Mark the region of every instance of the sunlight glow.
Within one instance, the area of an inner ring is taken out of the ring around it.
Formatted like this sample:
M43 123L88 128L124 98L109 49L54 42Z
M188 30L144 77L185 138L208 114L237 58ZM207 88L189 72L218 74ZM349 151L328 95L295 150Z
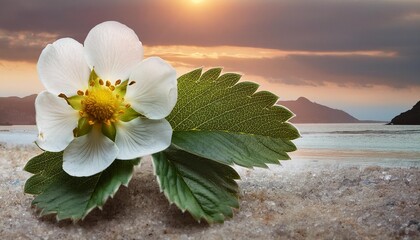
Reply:
M147 49L147 53L151 56L155 55L160 56L162 55L174 59L213 59L228 58L251 59L280 58L279 57L285 58L291 56L336 56L344 57L359 56L377 58L388 58L397 57L398 53L394 51L382 50L347 51L306 51L286 50L263 48L228 46L217 46L205 47L195 46L173 45L165 46L145 46Z
M192 0L190 1L194 4L199 4L203 2L205 0Z

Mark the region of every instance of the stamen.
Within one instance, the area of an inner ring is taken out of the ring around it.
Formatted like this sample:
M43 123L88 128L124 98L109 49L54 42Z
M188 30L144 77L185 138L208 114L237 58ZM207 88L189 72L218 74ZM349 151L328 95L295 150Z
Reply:
M118 113L120 109L124 109L125 103L121 102L121 97L117 98L115 94L111 90L115 89L115 85L109 85L111 83L107 80L106 84L110 86L106 87L101 87L89 89L88 95L81 100L82 108L80 113L82 117L87 117L89 125L99 124L108 125L113 121L118 121L119 114ZM102 84L104 81L102 79Z
M126 104L125 106L126 108L130 108L132 106L130 104Z
M58 97L66 99L68 98L64 93L60 93L58 96Z
M115 83L115 84L117 87L120 83L121 85L121 80L119 78Z
M130 86L136 83L135 81L131 81L129 84Z
M89 84L92 88L95 84L95 81L92 80L92 82L91 80Z
M79 96L83 96L84 94L84 92L82 90L78 90L77 93Z
M124 114L124 110L119 110L118 113L120 114Z
M106 82L106 86L108 87L112 84L111 83L108 79Z
M100 78L99 83L100 85L104 85L104 81L101 79Z
M86 90L85 93L86 96L90 95L89 94L89 90Z
M79 112L80 116L83 116L84 115L84 111L80 110Z

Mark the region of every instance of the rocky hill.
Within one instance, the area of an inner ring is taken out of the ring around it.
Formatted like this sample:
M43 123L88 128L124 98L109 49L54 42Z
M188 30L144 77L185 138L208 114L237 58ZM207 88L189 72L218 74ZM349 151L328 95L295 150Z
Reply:
M17 97L0 97L0 125L31 125L35 124L35 109L34 105L35 99L37 95L34 94L23 98Z
M391 120L390 124L397 125L420 125L420 101L414 105L412 109L402 113L395 117Z
M290 122L297 123L356 123L363 122L345 112L341 110L335 109L322 105L312 102L305 97L301 97L294 101L279 101L278 104L282 105L294 112L296 116Z

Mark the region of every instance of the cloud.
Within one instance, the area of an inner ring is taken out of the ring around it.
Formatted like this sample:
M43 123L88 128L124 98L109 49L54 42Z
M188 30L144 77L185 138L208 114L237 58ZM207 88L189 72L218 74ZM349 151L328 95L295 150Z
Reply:
M359 56L347 57L325 56L321 57L307 56L296 56L295 60L305 66L309 66L329 77L331 82L335 82L341 85L352 84L363 86L380 85L385 85L397 88L415 86L420 86L420 55L413 57L402 56L391 58L372 58Z
M306 51L286 50L263 48L248 47L228 46L216 46L204 47L196 46L174 45L170 45L168 46L147 46L147 53L150 55L163 55L183 59L187 58L194 59L204 59L208 58L217 59L224 57L230 57L242 59L254 59L277 58L284 58L292 56L335 56L339 57L354 56L379 57L395 57L398 53L390 51L381 51L377 50L373 51Z
M201 66L210 67L223 66L226 71L242 71L245 75L258 76L270 82L294 85L320 86L331 83L341 86L371 87L373 85L381 85L399 88L414 86L420 86L420 55L406 56L400 56L394 52L378 51L331 52L307 51L288 51L272 49L233 47L227 46L211 47L178 46L154 47L147 46L145 52L149 55L157 55L169 61L176 67L186 67L193 68Z
M205 1L198 5L193 5L187 0L122 0L118 1L104 0L85 1L81 0L66 1L46 0L33 1L21 0L3 1L0 11L0 59L9 60L23 60L35 62L45 44L57 38L70 36L82 42L90 29L98 23L108 20L115 20L123 22L135 30L144 44L155 48L156 52L166 57L178 66L223 66L232 71L244 70L248 74L261 76L270 81L289 84L317 86L327 83L333 83L344 86L349 85L369 86L375 84L379 84L396 87L420 86L419 70L420 58L420 2L395 0L385 1L365 0L367 1L303 0L288 1L284 0L263 0L259 1L243 0L219 0ZM177 46L191 46L178 49Z
M328 0L312 1L308 0L282 1L260 0L262 1L236 0L228 1L216 0L208 1L199 8L192 8L187 0L154 0L136 1L132 0L110 1L84 1L80 0L68 1L42 0L37 1L16 0L4 2L0 15L0 28L11 30L48 31L75 36L81 41L90 28L101 21L110 20L119 20L133 27L140 34L143 41L149 45L199 45L203 46L230 45L269 48L289 50L328 51L391 49L397 47L418 45L420 37L420 3L413 1L338 1Z
M0 29L0 59L13 60L17 61L26 60L32 60L37 59L42 49L49 43L53 42L59 36L46 32L42 32L20 31L13 31Z

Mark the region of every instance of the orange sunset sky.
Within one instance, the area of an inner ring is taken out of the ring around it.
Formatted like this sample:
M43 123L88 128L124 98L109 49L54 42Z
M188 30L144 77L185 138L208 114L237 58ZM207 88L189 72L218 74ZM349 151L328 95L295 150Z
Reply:
M72 37L82 43L89 30L98 23L109 20L120 21L135 30L145 47L145 56L159 56L168 61L177 69L178 75L199 67L209 68L222 65L225 71L241 72L244 80L259 82L261 89L272 91L283 100L292 100L304 96L317 103L344 110L360 119L383 120L387 121L400 112L410 109L420 98L420 1L384 1L374 0L356 1L320 0L316 1L306 0L287 1L277 0L124 0L117 1L105 0L86 1L82 0L63 1L51 0L29 1L25 0L0 0L0 97L11 96L24 96L40 92L43 88L37 77L36 64L40 53L46 45L62 37Z

